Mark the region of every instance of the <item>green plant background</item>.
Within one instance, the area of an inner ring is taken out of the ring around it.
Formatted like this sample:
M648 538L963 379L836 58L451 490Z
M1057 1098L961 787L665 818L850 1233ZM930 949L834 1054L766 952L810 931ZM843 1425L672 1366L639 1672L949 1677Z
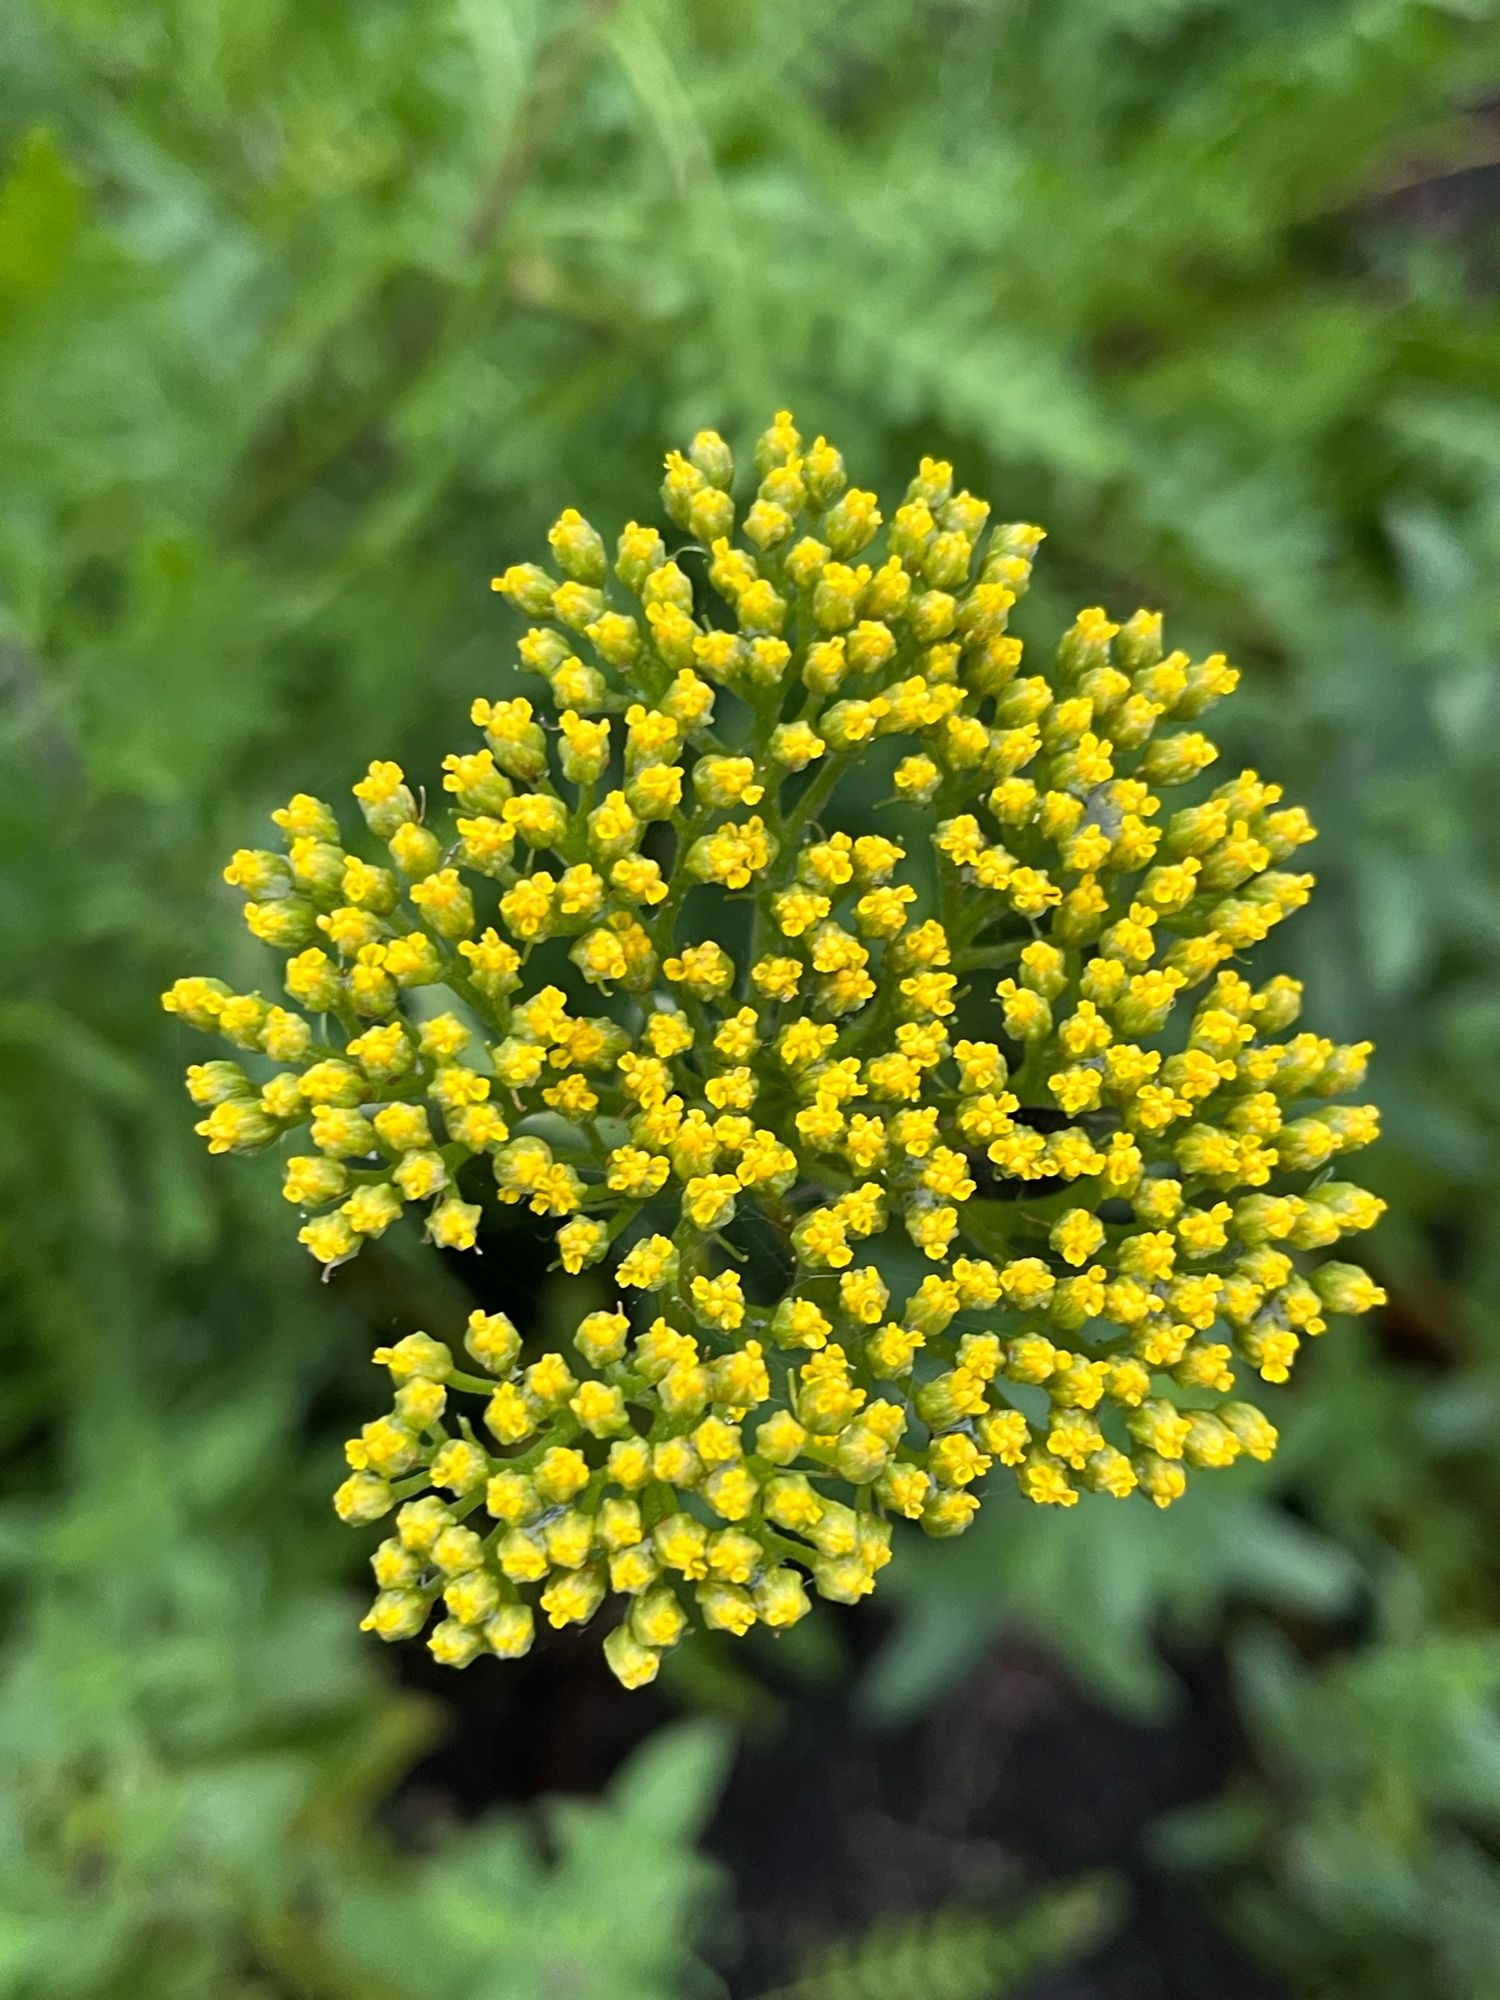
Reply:
M1269 1981L1242 1991L1391 2000L1493 2000L1500 1987L1500 1233L1494 1227L1500 1111L1500 17L1488 0L431 0L10 0L0 76L0 1427L0 1995L5 2000L420 2000L631 2000L736 1990L737 1878L699 1844L738 1741L773 1740L809 1685L856 1717L871 1742L932 1715L1019 1629L1104 1709L1185 1729L1182 1652L1219 1660L1233 1699L1227 1779L1143 1836ZM1226 742L1314 808L1322 892L1283 936L1320 1030L1374 1036L1389 1135L1373 1171L1393 1210L1375 1245L1390 1310L1323 1342L1291 1397L1278 1465L1174 1511L997 1507L964 1543L906 1550L874 1655L838 1637L776 1669L689 1657L629 1752L542 1808L497 1801L465 1820L401 1787L444 1719L353 1626L362 1550L327 1514L342 1432L362 1403L371 1332L456 1311L459 1281L429 1253L391 1251L320 1287L269 1175L203 1156L178 1079L186 1049L155 997L182 970L265 979L216 869L294 787L337 796L374 753L421 767L507 673L506 637L486 580L572 501L606 527L642 510L662 447L711 422L742 446L783 401L888 493L933 449L1009 513L1049 527L1028 628L1062 624L1079 603L1162 606L1182 644L1223 644L1246 670ZM1178 1992L1108 1984L1108 1945L1066 1987L1026 1985L1109 1929L1111 1896L1042 1871L1025 1906L922 1913L785 1957L783 1993Z

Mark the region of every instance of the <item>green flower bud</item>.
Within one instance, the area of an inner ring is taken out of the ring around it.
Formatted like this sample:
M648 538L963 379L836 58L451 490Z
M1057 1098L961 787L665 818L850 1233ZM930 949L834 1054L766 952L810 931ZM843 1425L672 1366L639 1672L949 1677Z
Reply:
M353 1473L343 1482L334 1495L334 1507L340 1519L348 1525L362 1526L371 1524L389 1512L394 1503L394 1495L388 1481L371 1474Z
M504 1659L520 1658L530 1651L534 1638L534 1616L530 1606L522 1603L508 1603L500 1606L485 1624L483 1634L485 1642L493 1653Z
M428 1649L439 1664L456 1668L466 1667L483 1650L484 1640L479 1632L453 1619L447 1619L434 1628L428 1639Z
M575 509L569 508L563 511L548 533L548 542L565 576L576 582L588 585L603 585L607 571L607 558L603 539Z
M1344 1315L1358 1315L1386 1303L1387 1296L1383 1288L1373 1282L1366 1271L1351 1263L1331 1261L1321 1265L1311 1275L1310 1284L1327 1312Z
M689 446L688 457L709 485L727 492L732 484L734 475L734 462L731 450L717 431L707 429L698 431Z
M431 1607L431 1597L420 1591L408 1588L382 1589L361 1624L361 1629L372 1632L382 1640L388 1643L416 1636L426 1623Z

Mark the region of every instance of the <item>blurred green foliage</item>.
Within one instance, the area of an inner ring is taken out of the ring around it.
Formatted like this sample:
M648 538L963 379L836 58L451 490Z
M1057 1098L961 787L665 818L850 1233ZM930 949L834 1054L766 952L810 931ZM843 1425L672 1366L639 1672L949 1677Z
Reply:
M693 1959L692 1945L715 1886L716 1870L691 1850L722 1774L724 1742L712 1724L675 1724L653 1736L614 1778L603 1800L553 1799L544 1820L553 1858L544 1862L524 1828L498 1820L455 1834L419 1871L396 1883L339 1881L335 1935L366 1978L360 1992L390 1990L391 2000L414 2000L437 1989L457 2000L548 2000L561 1993L596 2000L658 2000L665 1994L717 1990Z
M1301 1384L1276 1472L1159 1522L1146 1509L1021 1519L908 1560L899 1625L860 1697L885 1717L934 1699L1004 1621L1024 1616L1108 1699L1138 1711L1171 1696L1157 1637L1234 1628L1250 1751L1229 1799L1175 1839L1267 1961L1313 1994L1490 1996L1498 1983L1496 1682L1500 1243L1492 1224L1500 1118L1500 434L1495 142L1500 36L1490 0L828 0L438 0L263 0L12 0L0 98L0 1330L7 1481L0 1995L204 1995L560 1991L533 1917L597 1962L567 1990L642 1996L682 1989L681 1942L707 1885L691 1844L718 1752L698 1736L652 1742L602 1803L566 1809L543 1872L516 1822L489 1822L403 1861L371 1816L419 1740L415 1715L349 1628L351 1555L324 1526L338 1418L374 1326L453 1311L453 1279L414 1254L322 1289L291 1241L271 1178L204 1161L177 1080L183 1053L154 996L197 965L263 977L214 871L294 786L337 793L376 752L420 764L476 693L506 679L486 579L571 501L605 523L640 511L660 449L704 421L742 441L783 401L889 492L924 448L1051 535L1027 625L1040 633L1084 602L1161 605L1182 644L1223 643L1248 671L1227 748L1282 778L1323 826L1321 897L1288 934L1319 1030L1375 1036L1390 1133L1378 1170L1393 1211L1376 1247L1394 1302L1383 1326L1338 1331ZM630 1927L598 1938L595 1883L627 1874L650 1861Z
M1073 1960L1107 1936L1118 1910L1117 1884L1106 1877L1084 1877L1046 1889L1005 1915L948 1908L922 1919L887 1916L853 1937L836 1939L808 1959L793 1984L762 1996L759 2000L882 2000L890 1994L922 1994L925 2000L1005 2000L1028 1989L1040 1971Z
M1492 1845L1500 1820L1500 1646L1493 1633L1471 1637L1421 1630L1391 1635L1318 1676L1308 1675L1285 1647L1264 1636L1240 1649L1244 1707L1265 1761L1265 1780L1167 1822L1160 1837L1169 1856L1219 1876L1233 1917L1265 1959L1309 1993L1360 1991L1379 2000L1419 1993L1483 2000L1500 1987L1500 1929L1494 1917L1500 1882Z

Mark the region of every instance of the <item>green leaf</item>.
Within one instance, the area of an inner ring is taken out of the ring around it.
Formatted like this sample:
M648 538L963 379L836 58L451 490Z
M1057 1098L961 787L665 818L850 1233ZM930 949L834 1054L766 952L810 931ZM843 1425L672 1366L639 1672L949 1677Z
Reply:
M20 139L8 174L0 188L0 296L19 301L39 297L53 288L61 277L82 226L84 208L82 188L70 170L52 130L37 125Z

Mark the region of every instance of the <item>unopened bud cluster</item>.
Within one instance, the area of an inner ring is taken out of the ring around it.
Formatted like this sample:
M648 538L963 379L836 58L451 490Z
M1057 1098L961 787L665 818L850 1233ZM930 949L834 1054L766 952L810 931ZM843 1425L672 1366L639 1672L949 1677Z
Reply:
M1165 651L1159 615L1081 612L1043 668L1009 631L1042 531L1004 522L927 459L888 521L823 438L807 447L784 412L757 443L755 496L740 514L728 447L711 432L669 457L661 499L671 531L629 523L613 548L572 509L550 530L551 562L511 567L495 587L530 619L519 663L547 692L475 701L476 743L444 759L441 806L382 761L354 786L367 837L349 843L329 805L301 794L275 815L281 846L237 852L228 868L253 934L287 955L282 1000L183 978L166 1008L244 1053L188 1071L212 1152L278 1151L307 1250L332 1267L414 1213L435 1245L473 1250L488 1199L547 1219L565 1273L600 1265L610 1306L583 1314L566 1352L530 1353L509 1319L476 1312L464 1337L472 1370L425 1333L380 1350L395 1401L352 1442L338 1512L360 1525L392 1516L367 1625L386 1639L420 1632L446 1663L526 1651L538 1611L555 1626L586 1622L614 1597L605 1652L627 1686L649 1681L693 1614L715 1631L792 1624L816 1594L849 1603L872 1589L898 1516L939 1537L962 1532L997 1464L1033 1503L1071 1507L1083 1492L1172 1504L1193 1471L1271 1455L1277 1433L1245 1391L1287 1379L1302 1342L1383 1297L1359 1266L1316 1256L1376 1220L1382 1203L1340 1175L1341 1158L1376 1136L1374 1109L1332 1102L1361 1086L1368 1049L1294 1031L1301 989L1284 976L1253 984L1239 963L1311 890L1294 858L1314 829L1252 770L1212 783L1216 749L1197 722L1238 678L1224 658ZM923 845L836 826L839 780L870 758Z

